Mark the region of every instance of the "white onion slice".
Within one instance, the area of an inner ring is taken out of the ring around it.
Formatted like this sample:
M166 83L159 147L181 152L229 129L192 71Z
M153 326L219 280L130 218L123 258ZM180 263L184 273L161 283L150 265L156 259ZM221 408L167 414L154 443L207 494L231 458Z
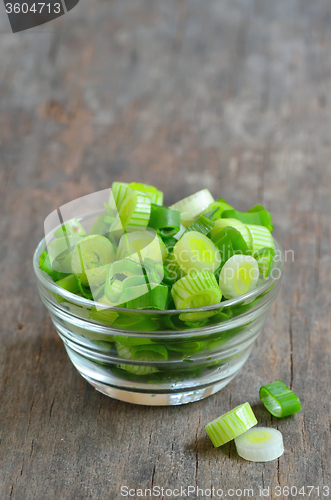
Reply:
M224 265L219 276L219 286L225 298L229 299L234 298L249 292L257 286L259 275L259 270L257 261L252 256L239 254L241 255L233 255Z
M275 429L263 427L255 427L247 431L236 438L235 439L236 448L239 455L246 460L256 462L264 462L274 460L280 457L284 453L283 438L281 433Z
M179 210L181 213L181 222L186 228L194 222L198 216L202 214L205 209L215 200L207 188L202 190L197 192L192 195L181 200L170 206L169 208Z

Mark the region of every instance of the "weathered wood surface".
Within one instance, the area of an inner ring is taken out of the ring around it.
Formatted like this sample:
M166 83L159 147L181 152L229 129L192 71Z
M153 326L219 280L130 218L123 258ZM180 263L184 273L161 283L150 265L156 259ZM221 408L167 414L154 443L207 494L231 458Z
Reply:
M254 498L259 498L259 486L271 487L269 498L277 498L275 486L331 486L330 439L330 309L331 117L330 108L331 72L331 3L327 0L166 0L82 1L51 33L13 35L1 33L0 70L0 192L1 341L0 392L0 498L21 500L68 499L121 499L120 488L182 487L254 489ZM140 407L112 400L93 390L73 368L37 294L31 263L34 248L43 235L43 219L55 208L75 198L110 186L113 180L140 180L162 186L169 203L204 186L243 210L260 201L274 213L275 234L285 249L293 249L295 258L286 264L281 292L256 347L241 373L222 392L204 401L181 407L159 408ZM278 428L284 435L286 453L278 460L264 464L247 463L237 456L233 442L216 451L205 435L204 424L243 401L251 401L260 424ZM301 396L303 412L281 422L268 416L259 403L258 390L261 384L281 378ZM319 498L315 489L310 498ZM232 498L245 498L237 492Z

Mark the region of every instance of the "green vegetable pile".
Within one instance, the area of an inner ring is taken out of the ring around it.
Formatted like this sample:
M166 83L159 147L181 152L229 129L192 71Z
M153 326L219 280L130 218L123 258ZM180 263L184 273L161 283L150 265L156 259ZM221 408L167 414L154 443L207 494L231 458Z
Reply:
M61 287L72 293L105 305L133 309L150 309L159 310L199 308L218 303L223 300L237 297L252 290L268 276L275 255L274 242L271 232L273 228L271 214L260 205L256 205L245 213L237 211L221 198L215 201L206 188L168 207L163 207L163 193L152 186L136 183L127 184L115 182L112 186L110 199L103 214L98 216L87 234L81 223L76 219L68 221L54 232L54 239L40 257L39 266ZM190 313L186 313L186 320L190 322ZM200 314L202 320L208 312Z
M237 211L221 198L215 201L208 190L204 189L168 207L163 206L163 193L156 188L145 184L115 182L112 186L109 200L104 210L88 228L85 218L82 222L76 219L68 220L55 230L40 258L39 267L51 277L58 286L77 296L91 300L90 305L78 306L59 294L54 296L61 306L77 316L112 328L114 332L120 329L137 331L137 336L118 334L100 334L93 329L81 328L64 320L70 331L95 344L98 350L118 361L103 361L90 353L89 361L110 367L113 375L131 380L144 379L151 383L199 376L206 371L211 372L231 362L238 363L247 356L245 346L222 357L218 354L226 343L236 335L249 333L250 326L237 326L207 335L202 332L200 337L188 335L184 338L172 339L149 337L148 332L185 330L225 322L252 309L263 298L262 293L251 302L201 309L242 295L252 290L268 276L275 256L275 245L271 232L273 228L271 214L259 204L244 213ZM143 310L155 310L147 314ZM170 311L162 315L158 311Z

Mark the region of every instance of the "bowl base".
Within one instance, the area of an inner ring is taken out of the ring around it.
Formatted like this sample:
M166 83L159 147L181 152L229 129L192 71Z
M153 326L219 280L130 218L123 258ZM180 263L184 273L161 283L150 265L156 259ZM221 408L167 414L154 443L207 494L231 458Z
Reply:
M146 393L135 391L129 391L113 387L103 383L96 381L85 375L82 375L95 389L105 395L118 400L134 404L152 406L169 406L186 404L204 399L218 392L222 389L233 379L235 375L229 377L221 381L206 388L181 392L157 393Z

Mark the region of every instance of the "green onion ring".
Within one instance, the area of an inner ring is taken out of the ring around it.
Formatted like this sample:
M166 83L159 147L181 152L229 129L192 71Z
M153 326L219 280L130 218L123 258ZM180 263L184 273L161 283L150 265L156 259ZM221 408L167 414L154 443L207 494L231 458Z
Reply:
M215 447L218 447L236 438L257 424L257 420L249 403L247 402L236 407L230 411L222 415L210 423L205 427L206 431Z
M259 395L265 407L275 417L281 418L300 412L301 408L301 404L298 396L285 385L282 381L279 380L272 383L265 385L260 388Z

